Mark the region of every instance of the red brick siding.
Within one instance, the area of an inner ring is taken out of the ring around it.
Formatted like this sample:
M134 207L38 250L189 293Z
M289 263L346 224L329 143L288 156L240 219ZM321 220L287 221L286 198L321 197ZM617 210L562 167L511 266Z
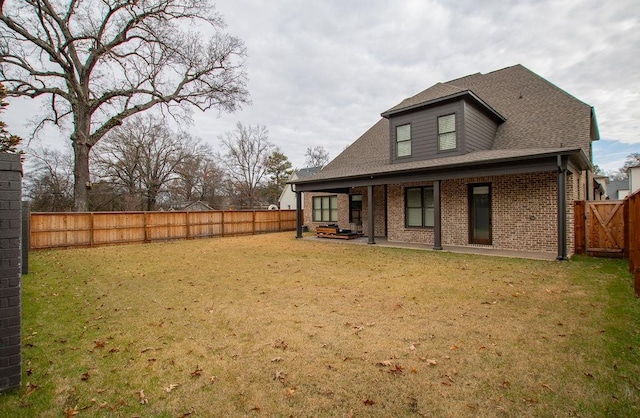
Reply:
M388 185L388 200L389 204L388 209L388 237L389 241L407 242L416 243L421 243L433 245L433 228L405 228L405 188L411 187L427 186L433 184L429 182L422 182L420 183L411 183Z
M384 186L374 186L374 219L375 236L385 236L385 199ZM358 227L349 222L349 195L343 194L338 194L338 224L341 229L353 229ZM310 209L304 210L304 225L307 225L311 231L315 231L316 226L328 223L326 222L313 222L313 197L318 196L335 195L330 193L304 193L305 207ZM359 229L366 235L368 235L368 187L351 188L350 194L362 194L363 199L362 210L362 224Z
M499 249L520 249L524 250L553 252L557 251L557 177L555 172L546 172L506 176L471 178L441 181L442 245L469 245L468 214L468 184L477 183L492 183L492 233L493 247ZM390 241L423 243L429 245L433 245L433 230L429 228L425 229L405 228L404 221L404 187L428 185L432 183L411 183L407 184L389 186L389 228L388 237ZM570 243L569 254L573 252L572 232L573 206L568 204L568 221L567 230ZM577 187L571 174L568 178L568 197L574 196Z
M544 172L512 175L445 180L441 181L442 245L461 246L469 245L468 216L468 185L476 183L490 183L492 195L492 247L498 249L552 252L557 252L557 172ZM406 228L404 208L405 188L410 187L431 185L431 182L418 182L387 185L387 230L388 241L421 243L433 246L433 228ZM568 254L572 255L574 251L573 230L574 226L573 213L573 201L579 198L582 192L583 174L567 174L567 234ZM384 236L385 223L384 214L384 186L376 186L374 190L375 236ZM349 197L345 194L338 194L338 223L341 228L351 228L349 221ZM312 230L321 223L312 223L312 196L324 195L320 193L305 193L305 215L304 223ZM368 235L368 208L367 187L351 189L351 193L363 194L363 232Z
M315 227L319 225L325 225L329 223L337 223L340 227L344 229L349 227L349 215L348 211L349 205L349 198L347 194L324 193L304 193L304 207L306 208L303 215L304 219L304 223L311 231L315 231ZM337 222L313 222L313 197L322 196L332 196L337 195L338 215Z

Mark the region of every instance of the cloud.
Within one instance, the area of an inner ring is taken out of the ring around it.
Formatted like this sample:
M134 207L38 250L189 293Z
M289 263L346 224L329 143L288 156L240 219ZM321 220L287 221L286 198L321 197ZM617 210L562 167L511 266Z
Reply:
M640 1L622 0L605 3L598 0L553 0L497 1L373 0L357 2L334 0L303 2L292 0L219 0L215 5L227 23L227 31L244 40L248 52L247 69L250 80L248 85L253 104L234 114L218 116L215 111L194 114L191 133L217 145L217 137L234 128L237 121L252 125L267 125L272 142L279 146L296 167L303 167L305 148L321 145L334 157L378 120L381 112L436 83L479 72L485 73L520 63L581 100L595 107L602 137L619 143L640 145L640 79L636 76L640 63ZM609 147L595 149L606 156Z

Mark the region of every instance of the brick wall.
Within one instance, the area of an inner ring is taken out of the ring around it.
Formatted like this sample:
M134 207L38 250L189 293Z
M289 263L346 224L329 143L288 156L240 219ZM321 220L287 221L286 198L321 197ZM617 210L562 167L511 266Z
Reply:
M19 387L21 383L21 270L20 262L21 258L20 238L21 234L21 192L22 168L19 155L0 153L0 392Z
M546 172L492 177L482 177L441 181L442 239L442 245L464 246L469 244L468 213L468 185L474 183L491 183L492 190L492 247L499 249L520 249L530 251L557 252L557 176L555 172ZM389 228L388 237L390 241L423 243L427 245L433 245L433 229L404 228L404 187L429 185L432 183L411 183L407 184L389 186ZM572 237L573 225L573 199L577 194L579 189L577 176L568 175L568 202L567 209L569 254L573 254L573 241Z
M337 194L338 214L337 222L313 222L313 197L322 196L328 196L337 195L334 193L310 193L308 192L303 194L304 206L307 210L304 210L304 223L311 231L315 231L316 226L321 225L325 225L329 223L337 223L341 229L349 229L349 197L345 194Z
M468 211L468 185L475 183L490 183L492 195L492 247L498 249L550 252L557 253L557 172L548 172L445 180L441 182L442 246L469 246ZM404 200L406 187L429 186L431 182L415 182L417 183L394 184L387 186L388 241L420 243L433 246L434 237L432 228L405 228ZM579 199L584 193L584 181L582 173L567 175L567 243L569 256L574 253L573 227L574 229L573 201ZM385 224L384 215L384 186L376 186L374 190L375 216L375 228L376 236L383 236ZM347 194L338 194L338 223L341 228L349 228L348 215L349 199ZM351 193L359 193L363 195L363 232L368 235L367 214L367 187L352 189ZM312 230L321 223L312 223L312 210L306 210L304 222ZM317 193L305 193L305 207L312 208L312 196L322 195Z
M374 214L375 218L374 222L375 236L385 236L385 218L384 205L385 201L384 186L374 186ZM319 225L327 224L329 222L313 222L313 197L336 195L329 193L304 193L304 202L306 210L304 212L304 225L308 226L311 231L315 231L315 228ZM333 223L337 223L341 229L350 229L354 227L349 221L349 195L345 194L337 194L338 204L338 221ZM360 187L354 188L349 192L352 194L361 194L363 199L362 208L362 232L368 236L368 187Z

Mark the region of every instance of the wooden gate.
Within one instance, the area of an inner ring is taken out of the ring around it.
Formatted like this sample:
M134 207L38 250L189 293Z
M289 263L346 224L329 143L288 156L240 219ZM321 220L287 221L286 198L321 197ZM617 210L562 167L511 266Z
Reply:
M580 202L584 204L584 218L585 224L583 230L585 240L586 254L593 256L599 256L623 258L627 247L625 233L625 201L593 201L589 202ZM581 229L576 222L576 250L579 251L577 232ZM576 215L582 210L576 210Z

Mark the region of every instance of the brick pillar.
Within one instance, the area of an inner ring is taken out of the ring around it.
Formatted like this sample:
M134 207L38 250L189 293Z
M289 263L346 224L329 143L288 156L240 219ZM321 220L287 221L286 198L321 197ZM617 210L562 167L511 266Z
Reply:
M21 383L21 246L20 242L21 232L21 198L22 168L20 155L0 153L0 392L20 387Z

